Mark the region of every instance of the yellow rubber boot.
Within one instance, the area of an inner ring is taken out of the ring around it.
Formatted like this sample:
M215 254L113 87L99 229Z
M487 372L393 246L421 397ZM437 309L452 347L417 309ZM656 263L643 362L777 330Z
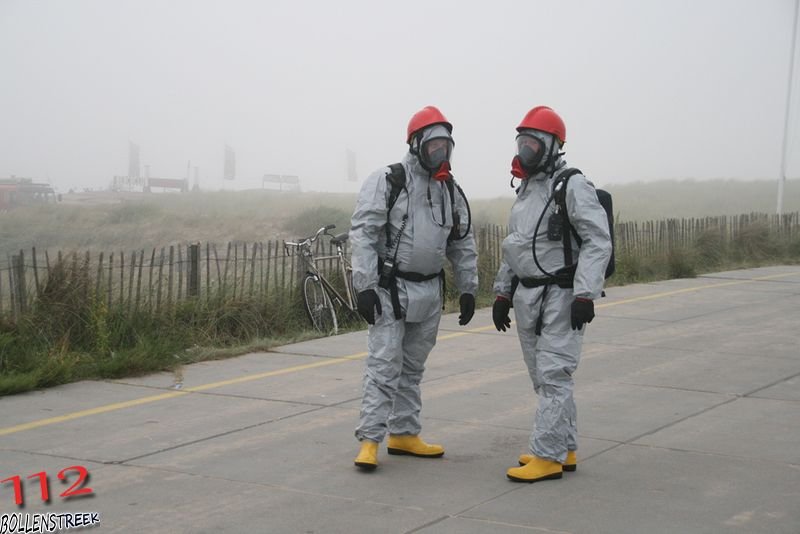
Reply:
M425 442L417 435L390 435L387 442L388 453L394 455L409 455L428 458L437 458L444 455L444 449L441 445L435 444L429 444Z
M363 470L370 471L374 470L378 464L377 458L378 450L378 443L370 440L362 440L360 451L354 462L356 466Z
M545 480L558 479L562 478L562 465L558 462L553 461L533 456L528 463L521 467L511 468L507 470L507 477L511 480L517 482L524 482L531 483Z
M575 451L568 451L566 459L562 467L563 471L568 472L572 472L576 471L577 467L577 459ZM520 455L518 461L520 466L526 465L534 456L528 454Z

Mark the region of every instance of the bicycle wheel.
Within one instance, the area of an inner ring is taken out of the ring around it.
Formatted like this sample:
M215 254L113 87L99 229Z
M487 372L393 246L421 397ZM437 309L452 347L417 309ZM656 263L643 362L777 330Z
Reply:
M331 335L338 333L338 327L337 318L330 298L321 281L317 275L309 273L304 277L302 285L304 304L306 312L314 328L325 335Z

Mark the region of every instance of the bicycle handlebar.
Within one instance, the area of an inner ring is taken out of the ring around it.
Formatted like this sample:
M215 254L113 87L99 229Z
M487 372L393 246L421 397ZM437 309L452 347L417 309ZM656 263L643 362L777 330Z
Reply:
M299 247L309 245L317 240L321 234L326 234L328 231L336 228L336 225L332 224L320 228L313 236L302 239L296 242L290 241L284 241L285 248L289 246Z

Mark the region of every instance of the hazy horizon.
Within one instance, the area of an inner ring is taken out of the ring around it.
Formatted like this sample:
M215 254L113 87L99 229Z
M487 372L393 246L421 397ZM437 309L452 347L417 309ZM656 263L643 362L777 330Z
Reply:
M567 130L566 160L589 175L599 186L662 179L777 179L780 172L795 0L717 0L636 2L632 0L552 2L500 0L492 3L417 0L389 6L363 0L333 3L277 1L188 2L74 0L69 2L0 0L0 178L16 175L50 182L60 190L107 187L114 175L128 174L128 141L140 146L141 165L149 165L151 177L184 178L188 162L199 169L200 186L206 189L259 187L264 174L298 174L305 190L354 193L370 171L403 158L408 117L427 104L437 105L454 125L454 173L471 197L511 196L508 169L514 150L514 128L531 106L552 105L565 119ZM800 177L798 59L796 54L788 141L787 179ZM222 180L225 144L236 150L236 181ZM347 182L346 150L356 153L358 182Z

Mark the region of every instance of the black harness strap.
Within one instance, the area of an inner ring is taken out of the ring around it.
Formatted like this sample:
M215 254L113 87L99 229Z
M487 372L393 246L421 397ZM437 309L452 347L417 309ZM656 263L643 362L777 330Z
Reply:
M396 279L391 281L390 288L390 293L391 301L393 309L394 316L396 320L402 319L401 306L399 299L399 291L397 285Z
M408 272L398 271L396 275L399 278L413 282L421 282L431 280L441 276L443 270L437 273L425 275L420 273L412 272Z
M405 170L401 163L397 163L389 165L390 171L386 178L390 186L389 197L387 201L387 214L386 237L387 248L391 246L392 241L389 228L388 219L388 214L396 203L401 192L405 188L406 180Z
M517 281L527 288L532 288L550 285L557 285L562 288L573 288L573 281L566 278L562 279L558 278L522 278ZM514 284L514 280L512 278L512 285Z
M578 245L580 246L582 241L573 227L570 222L566 202L567 186L570 177L577 174L582 174L581 170L574 168L568 168L555 178L553 185L553 194L563 222L562 241L565 266L573 266L573 256L571 244L571 237L575 238Z
M542 332L543 322L543 318L545 302L548 292L548 290L551 284L548 284L544 286L541 298L539 311L535 327L535 335L540 336Z

